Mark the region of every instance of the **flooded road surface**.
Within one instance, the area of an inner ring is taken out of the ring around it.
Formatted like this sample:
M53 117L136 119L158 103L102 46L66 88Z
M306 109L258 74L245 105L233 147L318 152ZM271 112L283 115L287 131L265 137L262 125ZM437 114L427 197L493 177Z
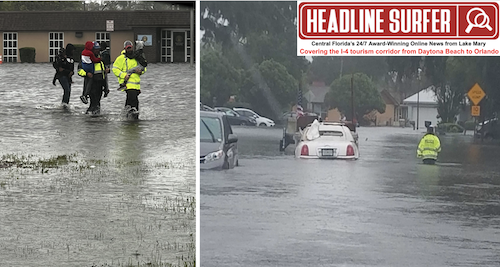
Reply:
M423 165L416 158L416 145L423 134L408 128L358 128L360 139L360 159L355 161L302 160L294 158L291 146L284 155L279 152L279 141L282 133L281 129L247 128L234 128L239 137L240 167L225 171L202 171L200 178L201 262L203 267L218 266L452 266L500 266L500 167L498 163L500 146L490 147L472 143L472 136L441 136L442 149L439 166Z
M0 149L0 260L2 266L193 266L195 259L195 216L196 212L195 167L195 69L188 64L151 64L141 80L142 93L139 97L141 114L139 121L129 121L121 114L125 101L125 93L117 91L118 81L111 73L109 97L101 99L101 117L91 117L84 114L87 107L79 99L82 89L83 78L74 76L69 112L60 106L63 91L59 83L52 85L53 69L51 64L1 64L0 113L1 120Z

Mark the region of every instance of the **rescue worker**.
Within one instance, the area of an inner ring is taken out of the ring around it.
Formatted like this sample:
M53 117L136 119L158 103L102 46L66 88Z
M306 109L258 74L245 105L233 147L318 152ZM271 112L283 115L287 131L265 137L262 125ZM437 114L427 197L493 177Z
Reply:
M90 104L86 112L88 114L96 115L100 114L100 103L102 96L103 91L104 93L104 97L107 97L109 90L106 85L106 74L110 72L109 68L105 68L104 61L94 62L94 73L87 72L79 65L78 75L82 77L87 77L92 78L92 83L90 89L89 95L90 99ZM93 48L92 50L95 56L98 57L100 53L100 46L98 42L94 42ZM84 83L84 88L86 85Z
M435 135L434 131L435 127L431 125L427 129L427 133L423 136L419 143L417 151L417 157L423 159L424 164L434 164L437 159L438 154L441 150L440 142L439 138Z
M125 105L126 111L134 117L134 118L138 118L139 110L139 103L138 96L141 92L140 81L141 80L140 76L146 72L146 67L143 71L137 68L135 73L127 74L127 71L137 66L138 66L138 61L134 58L134 54L133 43L128 40L124 42L124 49L114 62L112 70L115 75L118 79L119 84L123 84L125 80L127 80L126 87L121 91L125 91L127 95Z

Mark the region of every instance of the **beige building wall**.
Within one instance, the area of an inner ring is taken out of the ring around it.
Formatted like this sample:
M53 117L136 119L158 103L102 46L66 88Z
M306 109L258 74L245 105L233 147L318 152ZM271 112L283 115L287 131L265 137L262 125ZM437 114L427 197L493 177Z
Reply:
M333 109L330 109L327 114L327 118L326 116L325 121L334 121L339 122L341 119L341 115L337 108Z
M49 32L36 32L18 32L18 49L24 47L34 47L36 51L35 62L40 63L49 62ZM126 39L134 42L134 32L110 32L110 38L111 45L110 50L111 58L112 62L118 57L123 49L123 44ZM68 43L84 45L88 41L95 41L95 32L82 32L82 37L75 37L75 31L64 32L64 45L65 47ZM74 55L75 59L81 55ZM20 62L20 56L18 53L18 59Z
M36 55L35 56L35 62L39 63L40 62L48 62L49 56L49 51L48 44L49 34L46 32L18 32L18 62L22 61L21 60L19 52L19 49L25 47L34 47Z
M378 126L392 126L394 123L394 114L395 106L392 104L386 104L386 108L384 113L380 114L377 110L375 114L377 119L376 121L377 125Z

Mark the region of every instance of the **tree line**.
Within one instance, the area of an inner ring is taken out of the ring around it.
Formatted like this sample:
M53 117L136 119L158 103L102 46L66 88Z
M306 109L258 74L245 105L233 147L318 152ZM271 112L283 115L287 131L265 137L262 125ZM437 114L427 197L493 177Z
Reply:
M348 114L350 110L350 79L354 80L355 103L356 111L363 113L372 110L383 112L385 107L379 93L382 89L387 89L401 100L419 91L432 85L438 101L438 112L443 122L453 122L456 116L467 104L466 93L477 82L486 93L487 97L481 101L481 113L491 117L499 110L500 90L497 88L500 68L497 57L378 57L316 57L308 58L296 56L297 17L297 2L235 2L201 2L200 21L202 35L200 80L201 100L204 104L219 106L230 105L248 106L266 116L278 118L281 112L288 111L296 102L298 89L306 91L309 84L315 81L321 81L330 87L324 103L327 108L337 108L341 111ZM228 103L230 96L236 96L236 103Z
M111 1L101 0L99 1L89 1L91 2L83 1L4 1L0 2L0 11L55 11L53 10L62 11L100 11L123 10L187 10L194 6L194 2L170 1Z

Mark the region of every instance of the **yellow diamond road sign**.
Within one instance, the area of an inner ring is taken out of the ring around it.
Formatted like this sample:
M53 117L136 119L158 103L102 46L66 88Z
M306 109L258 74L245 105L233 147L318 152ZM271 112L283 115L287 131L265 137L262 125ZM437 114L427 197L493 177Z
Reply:
M468 95L469 99L476 105L484 98L485 94L485 93L480 86L476 83L469 91L467 95Z

